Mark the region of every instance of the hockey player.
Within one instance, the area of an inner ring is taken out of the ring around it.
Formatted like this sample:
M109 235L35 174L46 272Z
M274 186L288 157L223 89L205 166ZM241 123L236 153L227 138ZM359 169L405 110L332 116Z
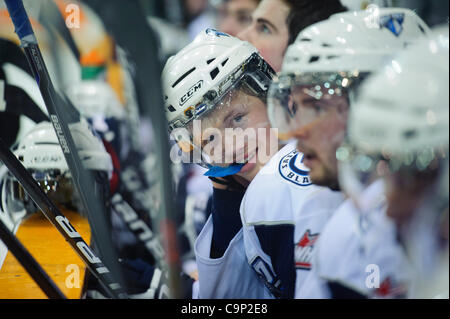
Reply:
M55 132L49 122L43 122L38 124L20 140L17 148L14 153L42 187L51 200L68 209L79 211L80 207L70 181L70 175L61 149L57 141ZM108 178L112 171L112 165L111 158L105 150L100 140L94 138L92 134L89 130L86 121L85 125L74 128L72 131L77 140L80 151L80 156L87 169L95 172ZM34 203L27 196L11 175L8 179L3 180L2 197L2 205L4 211L12 214L17 211L17 207L21 207L29 213L35 213L38 209Z
M233 36L235 36L240 32L250 25L252 21L252 14L259 4L260 0L223 0L219 5L219 11L218 30L219 30Z
M213 239L199 240L196 245L196 256L199 269L200 291L199 298L242 297L257 298L261 288L256 276L245 261L241 237L231 243L228 256L223 255L229 244L241 227L239 213L239 207L243 194L243 188L232 175L239 173L242 180L249 179L256 174L258 163L256 159L256 143L249 149L244 149L249 143L240 147L237 159L235 148L231 148L232 153L227 165L224 159L218 158L215 162L209 161L211 153L203 151L202 138L214 141L214 137L205 134L208 130L221 121L224 125L216 130L218 136L228 128L239 127L243 129L259 127L266 133L271 134L265 114L264 94L274 73L251 45L240 41L216 30L208 29L200 34L194 42L168 61L163 71L163 81L166 97L166 104L170 130L185 153L201 165L213 169L208 172L212 178L222 177L227 178L227 183L237 191L231 192L220 189L220 183L215 186L213 195L215 199L226 203L229 214L223 214L221 205L213 205L212 214L202 232L214 229ZM235 281L236 285L223 284L226 289L217 285L221 280L217 276L233 262L233 269L244 274L245 282ZM204 115L201 125L200 137L193 135L194 120ZM234 99L240 102L236 108L232 108L230 102ZM258 113L259 117L251 118L248 114L250 110ZM212 113L219 113L221 118L216 120ZM209 265L217 264L214 269L205 270ZM199 242L210 247L198 248ZM210 278L215 272L213 283ZM222 136L215 140L222 142ZM276 152L278 145L275 138ZM236 294L240 289L241 295Z
M314 1L302 0L262 0L254 12L251 25L236 36L244 41L248 41L256 47L264 59L273 67L276 72L280 71L285 53L288 46L294 42L299 32L303 29L317 22L328 19L331 15L347 10L341 4L339 0Z
M294 243L298 243L298 268L307 272L298 278L300 284L305 280L310 267L310 258L315 240L330 214L342 200L342 195L311 185L307 171L302 165L302 155L297 152L293 143L280 147L268 123L265 102L268 87L274 72L259 55L252 45L217 31L209 29L198 36L196 40L168 62L163 72L168 120L171 132L187 155L210 169L207 173L214 182L212 213L196 243L196 254L199 271L199 298L293 298L296 279L296 262L294 258ZM294 214L299 214L302 225L294 231ZM293 202L305 202L304 206L292 207ZM227 139L234 134L237 147ZM316 203L309 198L316 198Z
M279 80L272 86L269 101L269 114L272 124L280 129L280 136L297 139L299 150L305 153L303 165L309 167L311 179L316 184L326 186L334 190L340 190L342 186L339 181L337 159L346 154L338 151L346 134L348 113L354 102L358 87L370 74L377 71L387 63L395 63L392 56L418 39L427 35L429 27L409 9L380 9L375 12L363 11L339 14L302 32L295 43L288 50ZM300 296L311 298L338 297L363 297L390 294L400 296L404 293L402 283L407 274L399 271L404 260L389 221L383 215L384 198L381 184L373 183L363 194L364 199L357 207L350 198L337 210L325 228L318 242L313 271L319 280L313 280ZM382 268L379 290L366 281L374 264ZM362 240L362 232L368 233Z
M78 195L71 181L71 176L62 151L53 128L49 122L41 122L22 138L14 153L37 181L52 201L61 208L84 214ZM145 237L145 246L150 247L150 257L136 256L136 253L120 254L122 269L125 281L125 285L132 298L164 298L170 295L166 283L166 274L156 259L164 259L163 249L160 245L158 240L151 230L137 220L137 214L129 204L121 197L120 193L111 194L109 185L104 186L100 200L103 204L110 208L113 216L122 216L138 231L140 236ZM92 134L86 122L81 126L72 129L72 133L77 143L81 159L86 168L107 182L112 180L113 164L109 154L104 147L102 141ZM38 208L28 196L14 177L9 174L1 166L1 204L0 217L13 227L29 214L37 212ZM113 233L113 243L118 248L125 243L129 242L129 231L125 232L116 229ZM87 298L104 298L92 277L88 282L87 293ZM192 286L193 281L189 280L188 285ZM185 275L182 279L188 279Z
M395 222L396 232L411 265L412 279L407 288L409 298L448 298L448 176L449 82L448 73L449 67L448 26L437 30L438 35L429 40L425 40L401 54L379 74L367 81L354 108L350 112L348 143L341 151L349 154L341 159L342 166L352 173L343 175L344 184L357 185L365 184L363 177L371 175L384 181L387 201L386 215Z
M113 208L112 219L113 230L121 257L131 259L142 259L139 263L140 269L144 269L145 262L149 268L163 260L164 256L161 246L156 247L154 243L158 242L153 235L154 224L152 220L157 212L160 195L155 173L157 166L155 155L151 152L145 153L132 145L129 119L125 116L126 110L109 84L105 79L104 74L107 66L94 50L90 55L82 57L82 80L68 87L66 91L73 104L88 121L96 132L102 139L106 149L111 156L114 168L110 182ZM175 163L172 167L174 174L174 184L178 186L176 192L176 206L179 211L180 219L184 219L183 227L179 230L181 241L180 253L182 257L183 267L189 274L197 269L192 268L193 246L196 237L193 213L194 206L201 206L196 209L201 212L203 202L187 196L186 185L189 179L179 177L177 171L181 166ZM185 207L191 209L186 212L190 216L185 216Z

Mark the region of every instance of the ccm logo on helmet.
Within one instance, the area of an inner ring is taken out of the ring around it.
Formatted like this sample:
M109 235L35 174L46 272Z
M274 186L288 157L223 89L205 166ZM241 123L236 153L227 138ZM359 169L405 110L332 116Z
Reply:
M201 80L198 82L188 90L188 92L182 96L179 103L180 103L180 106L183 106L194 94L196 92L202 88L203 84L203 80Z

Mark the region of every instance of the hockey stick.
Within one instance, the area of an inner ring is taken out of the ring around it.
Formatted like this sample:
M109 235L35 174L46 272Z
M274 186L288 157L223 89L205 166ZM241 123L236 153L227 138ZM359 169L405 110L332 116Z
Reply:
M64 237L84 262L89 270L90 270L103 286L108 294L113 298L121 296L121 290L120 285L115 282L109 271L98 257L92 251L87 244L65 216L60 211L53 203L39 186L22 164L7 147L0 137L0 159L17 179L28 194L33 200L43 213Z
M69 126L77 126L82 122L79 112L66 100L56 93L40 51L38 44L26 12L23 6L22 0L5 0L9 12L19 38L38 85L63 152L72 176L72 180L79 194L84 210L87 214L93 237L94 242L98 248L100 255L113 276L121 282L121 278L117 256L111 244L111 233L108 225L106 207L100 204L98 200L101 196L101 185L95 180L93 175L84 169L78 154ZM121 298L125 296L119 284L114 295Z
M6 226L0 218L0 240L5 244L8 249L20 263L44 293L51 299L67 299L64 295L38 263L20 242Z
M137 214L133 207L123 200L119 194L115 194L111 201L112 207L126 225L128 229L145 248L150 255L153 256L159 267L163 269L167 269L164 257L164 251L160 242L146 222ZM79 59L80 54L76 46L71 34L64 23L61 14L53 1L48 1L43 6L40 12L40 20L51 36L49 40L50 42L52 55L56 62L56 70L62 70L61 62L61 58L57 49L58 44L55 29L62 35L64 40L75 56ZM133 128L137 129L136 124Z
M163 235L166 252L166 258L169 268L171 293L174 298L182 298L182 290L181 283L178 279L181 272L177 233L178 221L173 201L173 195L172 174L170 166L169 147L169 138L163 104L162 86L160 77L162 68L158 54L157 42L154 34L147 22L137 1L128 1L125 6L121 0L109 0L107 7L102 0L85 0L84 2L91 6L101 17L106 27L112 34L119 46L126 50L135 66L134 80L141 116L150 118L154 129L154 138L158 152L157 160L161 165L161 169L154 172L160 181L161 205L157 219L154 224L154 231L158 230ZM118 24L117 21L123 21L123 24Z

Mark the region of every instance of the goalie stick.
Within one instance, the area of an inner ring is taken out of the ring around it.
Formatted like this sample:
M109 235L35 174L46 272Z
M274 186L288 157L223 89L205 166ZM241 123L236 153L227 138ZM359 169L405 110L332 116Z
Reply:
M91 173L85 170L78 155L75 144L69 126L75 126L80 124L81 118L79 112L70 104L69 100L64 98L57 94L52 83L28 17L21 0L5 0L9 12L25 53L38 85L63 152L72 176L72 180L79 194L84 210L87 214L94 242L102 259L109 270L108 274L120 282L121 276L117 256L111 244L111 234L108 225L106 207L98 202L101 186ZM116 284L113 293L114 297L126 297L120 284Z
M41 210L46 217L58 230L77 253L84 262L88 268L99 281L105 289L108 294L113 298L123 296L121 289L119 284L115 282L110 273L100 259L92 251L87 244L65 216L60 211L53 203L39 186L22 164L8 148L0 137L0 159L20 183L27 193Z
M8 228L0 218L0 239L19 262L45 294L49 299L67 299L64 295L53 281L21 243ZM0 138L0 143L3 144L3 142Z

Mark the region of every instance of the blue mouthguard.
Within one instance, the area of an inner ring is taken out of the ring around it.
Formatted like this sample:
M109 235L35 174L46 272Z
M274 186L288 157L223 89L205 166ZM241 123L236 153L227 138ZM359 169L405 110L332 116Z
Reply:
M210 177L224 177L233 175L239 173L245 164L236 164L227 167L223 167L213 166L203 175Z

